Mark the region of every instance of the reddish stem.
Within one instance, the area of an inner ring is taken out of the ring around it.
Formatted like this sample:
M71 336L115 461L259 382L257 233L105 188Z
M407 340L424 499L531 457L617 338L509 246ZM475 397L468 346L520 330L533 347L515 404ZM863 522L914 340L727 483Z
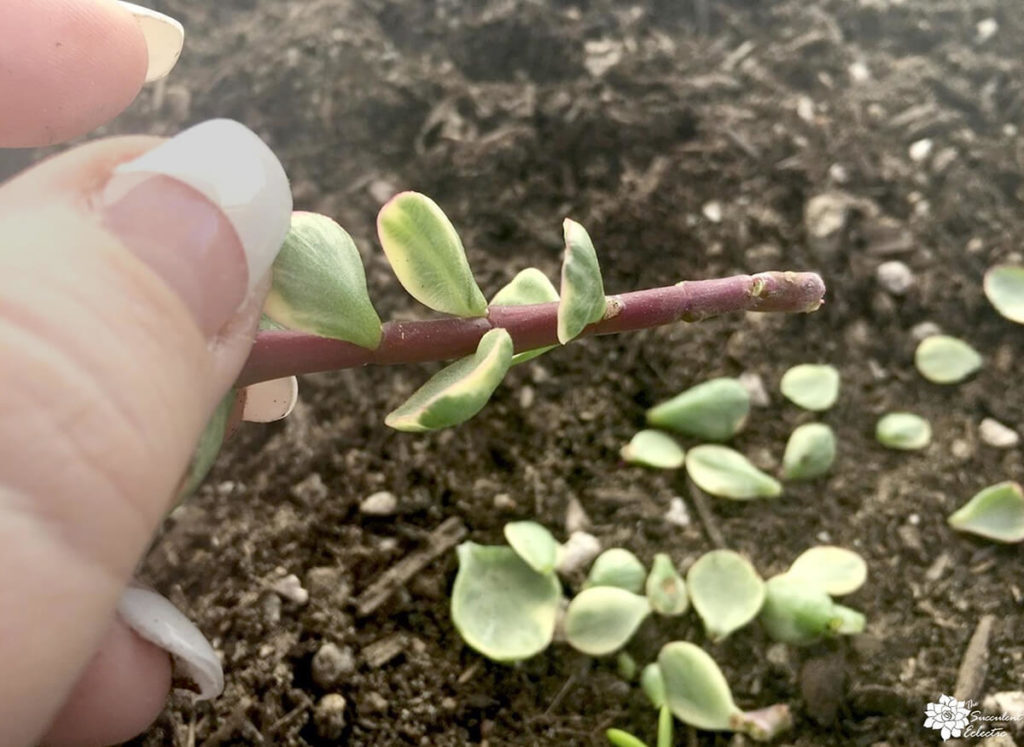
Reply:
M397 321L384 324L381 345L373 350L345 342L292 331L261 331L238 381L239 386L292 375L377 364L386 365L455 359L474 353L480 337L492 328L503 327L511 334L517 352L557 344L557 302L533 305L490 307L487 317L469 319L455 318L421 321ZM800 313L814 311L821 305L826 286L816 273L767 272L719 279L684 282L676 285L610 296L605 318L588 326L581 335L601 335L660 326L679 321L697 321L726 312L745 311Z

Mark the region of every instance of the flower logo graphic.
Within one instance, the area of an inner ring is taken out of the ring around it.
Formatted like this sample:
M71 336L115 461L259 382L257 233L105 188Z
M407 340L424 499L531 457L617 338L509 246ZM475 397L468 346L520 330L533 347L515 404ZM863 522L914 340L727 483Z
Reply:
M967 726L967 720L970 713L965 703L943 693L939 699L939 703L929 703L926 707L926 719L923 727L939 730L944 741L954 737L961 737L963 729Z

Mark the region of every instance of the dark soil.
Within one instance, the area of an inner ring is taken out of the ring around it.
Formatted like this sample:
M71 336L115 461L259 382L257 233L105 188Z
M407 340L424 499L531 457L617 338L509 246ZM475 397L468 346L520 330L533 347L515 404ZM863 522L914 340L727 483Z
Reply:
M632 335L583 341L514 370L485 412L462 428L421 437L391 432L382 419L436 368L360 370L306 377L296 414L280 426L248 429L227 449L206 488L172 515L145 564L144 575L193 617L223 654L228 683L222 699L195 706L179 695L140 744L599 745L612 724L652 740L655 717L639 689L620 680L612 661L593 661L559 645L516 668L488 662L462 644L447 615L456 554L447 550L371 615L357 614L359 596L447 519L457 516L475 542L500 542L504 522L533 517L563 536L567 504L578 498L605 546L625 545L646 562L663 550L683 567L712 547L681 476L624 466L617 451L643 423L644 408L710 376L757 372L772 396L735 443L763 467L776 467L791 428L813 418L778 395L780 374L798 362L830 362L842 370L842 398L822 419L838 431L841 454L830 478L791 486L779 501L711 504L713 519L729 546L747 555L765 576L779 572L807 547L824 541L854 548L869 561L870 581L847 602L867 613L867 633L829 648L775 649L755 625L711 647L693 616L647 622L628 650L643 664L669 639L702 642L721 664L742 707L791 703L797 726L783 741L796 745L930 744L939 737L922 728L924 705L953 690L960 658L981 615L996 615L983 693L1019 688L1024 676L1021 551L951 532L944 518L985 484L1024 477L1020 448L999 451L978 440L978 424L987 415L1023 432L1022 329L998 317L980 292L983 269L1018 254L1024 230L1024 138L1014 126L1024 118L1024 17L1016 0L651 0L629 4L606 0L283 0L163 1L156 6L181 18L191 32L185 57L169 81L149 90L113 130L168 133L214 115L237 118L260 132L281 156L292 178L298 207L328 213L348 228L364 252L375 305L384 317L421 313L392 279L374 238L375 211L396 190L411 188L433 195L457 224L487 295L530 264L557 278L561 218L571 214L594 236L610 292L770 268L819 270L830 287L826 307L802 317L737 316ZM913 327L924 321L971 341L987 359L980 374L958 387L931 386L913 370ZM931 419L935 442L923 453L885 452L872 438L876 418L892 409L910 409ZM324 688L311 678L311 658L328 641L353 656L339 684ZM890 258L909 264L917 283L902 297L880 288L875 268ZM358 512L360 499L382 489L399 497L396 516L372 519ZM823 240L811 200L823 194L839 207L839 231ZM316 707L327 692L341 693L347 704L338 740ZM268 586L290 572L312 593L307 604L283 601ZM681 529L663 518L676 494L690 504L693 523ZM922 161L910 158L910 145L928 137L934 148ZM980 42L976 24L987 17L999 22L996 35ZM729 736L699 733L688 744L726 744Z

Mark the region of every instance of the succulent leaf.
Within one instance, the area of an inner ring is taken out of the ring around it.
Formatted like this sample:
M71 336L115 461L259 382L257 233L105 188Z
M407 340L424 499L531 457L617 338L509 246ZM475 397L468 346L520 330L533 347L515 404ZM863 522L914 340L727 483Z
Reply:
M567 642L576 649L591 656L601 656L615 652L627 643L651 610L648 600L644 597L617 587L609 586L599 586L585 589L570 602L565 615L565 632Z
M550 531L538 523L530 521L511 522L504 526L504 536L514 551L529 565L538 573L547 574L554 570L559 545L552 535Z
M664 616L677 616L683 614L689 606L689 600L685 580L678 572L668 555L660 552L653 559L651 571L647 578L645 586L645 592L654 611Z
M685 452L673 438L667 434L657 430L645 429L635 434L629 443L619 451L624 461L658 469L676 469L684 465L685 457Z
M1024 325L1024 266L1001 265L990 268L986 273L984 279L984 289L985 295L1000 315L1009 320Z
M793 367L786 371L781 380L780 389L784 396L799 407L814 411L823 411L831 408L837 400L840 386L840 375L835 367L825 364L802 364Z
M867 576L867 567L863 558L856 552L836 546L817 546L809 549L800 555L791 565L785 576L789 578L819 589L833 596L840 596L854 592L865 583Z
M1024 493L1017 482L1007 481L984 488L972 497L969 502L952 514L948 519L949 525L956 530L971 533L997 541L1009 543L1024 542Z
M560 296L557 319L557 334L559 342L564 345L579 335L586 326L603 318L607 307L599 264L591 239L584 228L578 223L566 218L563 225L565 244L565 253L562 267Z
M782 494L782 486L778 481L757 468L740 453L727 447L711 444L705 444L690 449L686 455L686 469L692 480L702 489L715 496L737 500L776 497Z
M811 480L822 476L828 472L834 461L836 453L836 440L834 432L828 425L821 423L808 423L797 427L790 436L784 452L782 475L785 480Z
M707 634L714 641L720 641L756 617L765 599L765 584L753 566L742 556L732 550L713 550L700 557L690 568L687 574L687 586L691 602L704 623Z
M964 341L947 335L934 335L921 340L915 352L915 365L922 376L933 383L944 384L954 384L962 381L977 371L983 363L980 354Z
M603 552L596 558L585 583L584 588L608 586L621 588L637 594L643 589L647 573L643 563L631 552L622 548L612 548Z
M735 435L745 425L750 409L750 396L748 391L737 379L722 377L707 381L690 388L669 400L653 407L647 413L647 420L649 424L698 438L714 441L724 441Z
M513 306L530 305L556 302L560 299L558 292L546 275L536 268L527 268L520 272L491 299L490 306ZM525 351L515 355L512 360L513 366L533 359L558 346L547 346L538 349Z
M919 450L925 448L931 442L932 434L931 426L927 420L915 414L907 412L896 412L887 414L880 418L876 425L876 440L885 447L898 450Z
M658 657L658 665L664 681L666 703L674 715L682 721L697 728L716 731L732 730L734 722L742 713L735 703L728 685L720 669L711 657L696 645L688 642L677 641L665 644Z

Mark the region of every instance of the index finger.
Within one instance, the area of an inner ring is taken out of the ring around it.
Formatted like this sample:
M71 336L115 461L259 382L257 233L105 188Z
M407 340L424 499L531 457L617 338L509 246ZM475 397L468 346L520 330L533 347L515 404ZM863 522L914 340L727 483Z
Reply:
M80 135L113 118L132 102L153 66L170 69L180 50L181 28L174 20L116 0L3 0L0 20L0 147L25 147L51 144ZM169 34L172 45L176 33L179 40L168 65L166 48Z

